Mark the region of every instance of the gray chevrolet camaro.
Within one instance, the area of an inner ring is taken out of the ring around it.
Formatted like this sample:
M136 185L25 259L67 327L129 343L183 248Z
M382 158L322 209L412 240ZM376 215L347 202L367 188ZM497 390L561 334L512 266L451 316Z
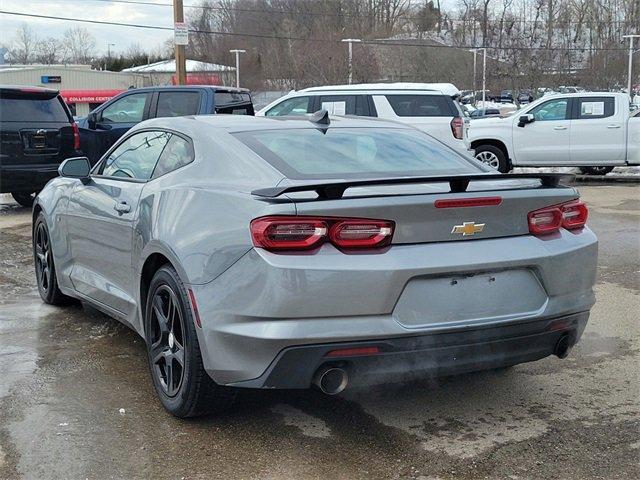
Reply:
M498 174L470 158L463 157L431 137L404 125L372 119L327 116L324 112L303 118L260 118L226 115L157 119L141 123L128 132L92 169L85 158L68 159L59 172L34 201L33 246L39 292L45 302L58 305L77 298L124 322L146 339L151 376L164 407L179 418L221 410L230 404L238 387L290 389L317 386L326 393L338 393L347 386L421 375L441 375L505 367L555 354L562 359L580 338L592 307L598 240L585 225L589 212L565 174Z

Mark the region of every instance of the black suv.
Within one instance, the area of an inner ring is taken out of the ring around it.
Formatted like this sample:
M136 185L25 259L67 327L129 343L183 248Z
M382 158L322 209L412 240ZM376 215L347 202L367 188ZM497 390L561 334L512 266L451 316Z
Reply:
M17 202L25 206L31 206L35 194L40 191L49 180L57 176L60 163L65 159L79 154L80 140L78 129L68 108L57 91L48 89L34 87L0 86L0 193L10 193Z

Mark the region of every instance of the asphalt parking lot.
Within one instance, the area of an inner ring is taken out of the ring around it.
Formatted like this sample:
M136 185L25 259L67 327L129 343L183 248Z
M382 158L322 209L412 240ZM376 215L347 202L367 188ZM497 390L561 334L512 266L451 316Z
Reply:
M55 308L43 305L36 290L30 243L30 212L12 203L9 196L0 196L0 470L0 478L54 479L141 478L172 479L244 478L259 479L303 478L538 479L640 479L640 186L581 186L581 191L591 210L590 225L600 238L597 302L582 341L564 361L554 357L499 372L490 372L349 391L338 397L327 397L315 391L245 392L233 410L223 417L177 420L166 413L158 402L149 377L143 343L131 330L88 307Z

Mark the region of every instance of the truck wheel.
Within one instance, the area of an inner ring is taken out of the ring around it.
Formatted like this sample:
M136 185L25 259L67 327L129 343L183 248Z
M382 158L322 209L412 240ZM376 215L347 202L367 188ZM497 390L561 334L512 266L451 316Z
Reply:
M580 167L580 171L584 174L589 175L605 175L612 171L615 168L612 166L595 166L593 167Z
M502 173L506 173L511 170L510 165L503 151L499 148L493 145L481 145L475 149L475 158L480 161L486 164Z
M31 208L36 195L32 192L11 192L12 197L16 202L22 206Z

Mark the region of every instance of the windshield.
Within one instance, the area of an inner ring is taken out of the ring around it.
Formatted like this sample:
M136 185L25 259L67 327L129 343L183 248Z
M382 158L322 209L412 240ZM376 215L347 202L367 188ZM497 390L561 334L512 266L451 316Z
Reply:
M294 179L325 178L357 178L399 176L428 176L478 173L484 171L468 160L423 133L411 130L382 128L330 128L325 130L313 128L309 129L289 129L235 133L236 137L289 178Z

